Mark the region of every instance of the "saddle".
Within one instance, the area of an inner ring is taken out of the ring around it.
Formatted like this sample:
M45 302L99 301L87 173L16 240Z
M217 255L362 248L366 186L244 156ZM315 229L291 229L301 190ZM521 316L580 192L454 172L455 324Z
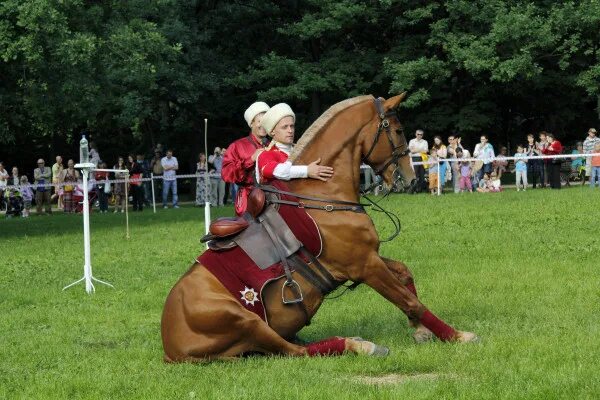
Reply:
M204 242L209 241L209 249L210 247L210 241L212 241L226 238L238 234L250 226L247 218L241 217L223 217L216 220L210 224L209 231L210 235L205 236L201 241ZM255 187L248 196L247 212L254 220L261 214L264 209L266 200L265 192Z
M297 239L286 223L273 206L266 207L267 199L264 191L258 188L254 188L249 195L248 199L247 210L242 216L232 218L226 217L218 219L211 223L208 234L202 238L201 242L207 242L209 249L216 251L224 251L237 246L241 247L259 268L264 270L276 263L288 258L303 246Z
M284 304L302 303L303 299L302 291L299 284L293 279L291 272L296 271L319 290L324 295L334 290L339 284L311 253L304 248L280 214L274 200L277 194L269 192L268 199L264 191L259 188L254 188L249 194L246 212L242 216L233 218L220 218L211 223L208 233L200 241L208 244L209 249L217 252L224 251L239 246L262 271L277 263L282 263L286 274L286 281L282 288L282 300ZM309 264L313 266L317 272L312 269Z

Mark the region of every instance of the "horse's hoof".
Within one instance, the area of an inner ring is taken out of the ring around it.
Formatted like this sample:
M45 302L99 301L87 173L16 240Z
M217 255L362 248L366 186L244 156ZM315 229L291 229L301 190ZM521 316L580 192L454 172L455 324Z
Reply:
M433 340L434 336L432 332L428 329L423 326L421 326L413 333L413 337L416 343L419 344L425 343Z
M387 356L390 352L389 348L384 346L380 346L376 344L359 337L346 338L350 341L350 348L357 354L361 354L370 356L383 357Z
M459 331L454 341L456 342L465 343L478 343L480 340L479 335L478 337L475 333L463 331Z
M385 347L386 346L381 346L374 344L374 347L372 353L368 355L379 357L384 357L388 356L390 352L389 348Z

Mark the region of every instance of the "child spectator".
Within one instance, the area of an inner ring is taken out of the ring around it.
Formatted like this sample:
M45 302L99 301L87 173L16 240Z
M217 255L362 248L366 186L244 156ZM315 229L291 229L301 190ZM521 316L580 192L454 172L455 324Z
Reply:
M573 158L571 162L571 172L579 174L581 167L584 166L585 162L585 157L579 157L577 158ZM576 147L576 148L572 150L571 154L575 155L584 153L583 152L583 145L581 142L577 142Z
M110 183L106 182L109 178L109 173L104 171L95 171L96 186L96 190L99 202L99 207L100 213L107 213L108 209L108 193L110 193ZM107 169L107 166L105 162L100 162L100 169Z
M527 160L524 146L518 144L517 151L514 156L518 160L515 160L515 167L516 181L517 191L521 191L521 184L524 192L526 189L528 184L527 179Z
M33 192L30 184L26 175L22 175L20 179L20 189L24 204L22 215L24 217L29 217L33 198Z
M19 186L9 186L5 193L5 200L7 204L6 217L9 218L18 216L21 214L23 207L23 200L21 194L19 190Z
M472 172L471 163L468 161L464 161L460 163L460 172L459 189L461 193L467 190L472 194L472 189L471 178Z
M502 191L501 182L500 178L499 177L494 170L491 174L490 181L491 186L490 187L490 192L498 192Z
M438 179L439 173L438 175L439 170L438 161L437 149L433 148L430 152L430 157L429 155L428 161L429 169L428 167L429 175L429 188L432 195L437 194L438 186Z
M590 187L593 188L596 181L598 181L598 187L600 187L600 156L593 156L592 158L591 165L592 171L591 169ZM600 142L595 144L594 149L594 153L600 153Z
M486 172L483 176L483 178L479 181L477 189L477 192L484 193L490 192L492 187L492 183L491 182L490 177Z
M500 154L497 156L495 161L493 161L493 170L497 175L499 180L500 179L501 179L502 174L507 170L508 162L506 159L507 153L507 148L503 146L500 150Z

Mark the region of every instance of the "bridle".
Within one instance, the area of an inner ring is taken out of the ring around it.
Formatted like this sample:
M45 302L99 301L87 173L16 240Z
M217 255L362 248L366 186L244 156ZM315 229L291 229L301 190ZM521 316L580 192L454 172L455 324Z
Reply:
M366 155L362 157L361 161L366 164L370 164L369 159L382 135L383 131L385 131L388 141L392 149L392 154L380 167L374 170L375 175L379 175L391 165L393 164L397 170L400 158L407 156L410 152L407 145L405 144L398 146L395 145L393 140L389 118L395 118L398 122L398 117L396 111L392 109L386 112L383 107L381 98L375 98L374 102L380 121L372 144Z
M381 98L375 98L374 102L380 121L378 128L370 148L366 154L361 160L364 164L371 164L368 159L373 152L384 130L392 150L391 156L379 167L374 170L375 175L381 175L390 165L394 165L394 171L398 170L399 166L399 160L404 157L409 155L410 151L405 140L403 145L396 146L392 138L392 134L389 119L394 117L399 123L397 112L393 109L386 112L383 107ZM381 212L387 216L394 227L394 233L386 239L380 241L380 243L391 241L398 236L401 230L401 225L399 217L395 214L386 210L377 202L368 197L367 193L380 184L376 181L369 187L364 189L361 192L362 197L370 203L374 211ZM390 192L383 197L385 198Z

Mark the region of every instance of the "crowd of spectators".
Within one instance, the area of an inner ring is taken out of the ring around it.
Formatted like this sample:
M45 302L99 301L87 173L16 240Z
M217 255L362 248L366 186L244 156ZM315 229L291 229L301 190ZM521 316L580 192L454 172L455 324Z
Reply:
M523 160L509 160L509 149L502 145L497 155L487 135L480 135L480 141L475 146L472 153L464 146L459 135L449 135L445 144L440 136L434 136L430 146L423 130L418 129L408 145L417 181L417 192L428 192L438 195L438 184L443 192L447 182L455 193L464 192L498 192L502 190L502 176L508 173L514 174L514 182L518 191L525 190L529 187L528 175L531 179L531 188L544 188L561 189L561 166L570 164L570 171L562 177L568 180L573 178L583 183L588 180L593 187L595 181L600 187L600 157L574 157L568 160L563 158L529 159L534 156L550 156L564 154L564 147L552 133L542 131L537 135L527 134L526 143L518 144L512 157ZM600 140L595 129L591 127L585 140L577 143L571 154L588 154L600 152ZM472 159L465 161L456 161L456 159Z
M487 136L482 134L472 153L463 145L460 135L449 135L445 144L441 136L434 136L430 145L423 130L418 129L408 144L417 180L417 191L438 194L438 182L443 191L447 185L455 192L497 192L502 190L502 177L508 173L514 174L514 181L517 191L546 187L561 189L561 165L570 165L569 176L584 182L589 181L591 187L600 186L600 156L588 157L575 157L570 160L559 159L527 159L532 156L563 154L564 148L552 133L527 134L525 142L516 146L513 161L508 161L509 148L501 146L497 155ZM141 180L151 176L162 177L156 181L164 208L169 208L168 199L170 193L172 208L179 208L176 176L180 164L170 148L165 151L159 143L153 150L154 155L149 161L141 154L119 157L111 167L122 172L94 171L90 176L90 183L92 202L102 214L108 212L109 205L113 205L113 213L124 212L126 192L130 198L134 211L141 211L152 202L149 180ZM20 174L18 167L13 167L10 174L0 161L0 201L8 216L19 216L28 217L34 203L38 214L51 214L53 203L66 214L80 211L83 197L81 181L82 177L73 159L68 159L66 165L59 154L51 166L47 166L45 160L40 157L33 171L33 183L29 182L27 175ZM196 182L195 205L203 206L207 203L219 207L236 198L237 188L235 184L226 184L221 175L226 148L216 147L210 156L200 152L195 168ZM600 140L595 129L590 128L584 141L576 144L571 154L583 154L600 153ZM93 141L90 145L90 161L100 169L107 169L110 164L102 159ZM370 169L365 169L365 187L378 189L377 185L371 185L371 181L378 181ZM456 161L473 157L477 160ZM129 175L127 188L124 180Z
M223 160L227 150L226 148L215 147L212 155L207 156L203 153L200 153L196 165L196 173L198 176L196 184L196 198L195 205L203 207L207 202L214 206L222 206L228 203L228 199L232 203L236 197L238 188L236 184L230 184L225 182L222 177Z
M152 203L151 183L146 178L153 176L162 178L154 181L158 192L157 197L162 194L162 208L179 208L179 202L176 176L179 169L179 163L171 149L164 150L160 143L153 150L154 157L146 159L143 154L131 154L126 157L119 156L113 164L102 159L96 145L92 142L90 146L90 162L96 165L96 170L90 173L89 182L91 205L97 207L100 213L107 213L111 205L114 213L122 213L125 209L126 196L134 211L141 211ZM50 166L41 158L37 160L36 167L32 169L33 182L29 182L27 175L21 174L16 166L12 168L11 174L6 170L4 164L0 161L0 208L6 211L7 216L29 216L33 204L39 215L52 214L52 207L66 213L80 212L83 199L82 172L75 167L76 161L68 158L65 166L62 155L55 158L55 163ZM224 155L227 150L216 147L213 154L208 158L201 152L196 167L196 205L203 207L207 201L213 206L222 206L235 197L237 188L233 185L226 185L220 176ZM111 169L120 171L101 171L104 169Z

